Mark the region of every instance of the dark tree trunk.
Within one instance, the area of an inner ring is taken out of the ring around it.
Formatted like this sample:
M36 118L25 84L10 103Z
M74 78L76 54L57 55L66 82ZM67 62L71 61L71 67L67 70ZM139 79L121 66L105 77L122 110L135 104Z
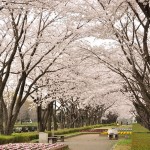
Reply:
M2 105L3 98L4 97L0 96L0 134L3 134L3 105L2 107L3 103Z
M49 105L48 110L49 108L49 114L47 124L47 130L50 131L52 130L52 124L53 110L53 103L52 101Z
M60 128L63 129L64 129L64 125L65 121L63 120L65 120L64 116L65 118L63 110L63 108L60 113Z
M0 75L0 134L3 134L3 108L2 103L3 105L2 101L3 103L3 97L2 92L1 88L2 90L2 77Z
M16 108L14 113L9 115L8 118L7 123L6 121L6 126L4 132L6 135L11 135L13 133L13 129L17 118L20 110L20 108L18 107Z
M39 133L40 132L44 132L45 130L43 126L42 115L42 106L40 105L38 106L37 107L37 114L38 128Z

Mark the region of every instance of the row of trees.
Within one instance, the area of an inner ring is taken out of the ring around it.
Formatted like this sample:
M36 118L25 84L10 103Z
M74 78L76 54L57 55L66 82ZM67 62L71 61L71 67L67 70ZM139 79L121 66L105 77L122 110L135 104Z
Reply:
M17 122L25 123L34 121L34 122L38 121L38 127L40 131L44 131L46 130L51 131L53 126L54 130L57 130L58 128L62 129L67 128L75 128L80 127L87 126L104 123L115 123L118 117L118 114L114 112L108 111L107 115L105 115L105 118L103 117L105 113L112 106L107 107L104 105L98 105L94 106L89 104L81 108L79 105L79 101L77 99L75 100L72 99L72 101L67 101L66 104L61 100L59 102L57 101L50 102L46 108L36 108L31 111L28 110L30 104L33 104L30 102L25 102L25 103L21 109L21 110L18 117ZM38 109L39 116L37 119L37 111ZM59 104L61 101L61 105Z
M67 74L71 72L67 72L66 76L65 77L65 72L61 77L58 71L56 75L52 74L54 75L52 83L48 82L47 82L46 86L40 86L42 85L40 84L44 82L39 82L38 89L39 90L35 93L37 94L32 94L30 95L34 102L30 108L30 109L35 108L37 108L38 118L39 129L40 131L44 131L45 129L50 130L53 125L55 130L56 130L58 126L59 123L59 127L62 128L66 127L69 128L80 127L86 125L91 125L101 123L101 119L104 114L110 107L114 105L114 104L117 99L116 97L111 100L108 101L108 95L112 95L112 93L107 94L109 93L104 94L104 92L101 92L101 94L97 93L93 93L98 91L98 89L93 89L95 90L91 91L90 87L94 88L94 83L93 79L89 78L88 79L82 78L84 77L80 75L80 81L79 79L79 75L77 75L72 73L69 75ZM74 75L74 79L70 80L71 76L72 76ZM96 83L98 81L94 79ZM105 95L102 97L102 93ZM75 68L74 71L76 72ZM107 83L110 84L111 82ZM62 69L61 72L62 74ZM54 124L51 123L53 122Z
M0 43L1 41L0 62L0 104L0 132L6 134L11 134L21 108L27 100L33 101L33 107L37 107L38 114L39 130L42 131L47 127L48 131L51 127L52 117L53 115L55 120L53 109L53 103L56 101L60 101L60 112L65 113L63 120L66 120L66 113L68 117L67 121L63 121L69 127L80 126L76 124L76 120L81 120L82 116L79 112L84 110L85 112L87 105L90 109L89 112L90 115L86 118L93 121L87 121L89 125L100 121L90 119L91 114L92 114L100 120L103 113L101 109L106 109L106 106L100 101L92 108L90 100L95 98L94 94L85 106L85 108L82 106L83 100L88 99L91 90L88 82L89 76L85 82L85 75L80 75L82 67L78 65L90 56L80 56L76 49L76 45L83 36L82 31L89 21L80 20L80 16L76 21L76 12L71 12L70 7L72 7L72 2L46 1L45 3L38 1L27 1L23 3L19 1L4 1L1 8L0 15L1 20L0 27L1 36ZM95 116L95 108L97 111L99 107L99 113ZM77 102L73 101L75 98ZM74 51L76 51L76 56L74 52ZM107 107L111 105L110 103Z

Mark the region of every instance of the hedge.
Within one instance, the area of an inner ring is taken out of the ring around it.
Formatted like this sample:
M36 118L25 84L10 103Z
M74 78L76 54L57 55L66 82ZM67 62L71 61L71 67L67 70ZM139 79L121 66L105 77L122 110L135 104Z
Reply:
M31 133L17 133L10 135L12 136L0 135L0 144L15 143L28 142L34 139L37 139L38 137L38 133L34 133L30 132Z
M23 133L14 133L11 135L10 136L0 135L0 144L14 143L18 143L29 142L33 140L38 139L38 132L27 132ZM101 125L97 125L82 127L78 128L62 129L55 131L54 134L59 135L64 134L62 135L66 134L78 132L89 129L101 127L106 126L111 126L116 124L99 124ZM52 134L52 132L50 131L46 131L50 137Z

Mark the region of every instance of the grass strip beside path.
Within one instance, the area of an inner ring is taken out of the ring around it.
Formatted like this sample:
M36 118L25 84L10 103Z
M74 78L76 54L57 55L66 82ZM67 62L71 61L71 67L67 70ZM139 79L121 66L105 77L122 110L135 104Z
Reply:
M150 131L139 124L133 124L133 132L139 132L137 133L142 132L150 132Z
M150 131L139 124L133 124L133 130L131 138L127 139L120 139L116 145L114 149L115 150L150 150Z
M131 150L150 150L150 131L139 124L134 124L133 127L132 142L132 146Z
M116 147L115 145L115 150L131 150L131 139L120 139L117 143Z

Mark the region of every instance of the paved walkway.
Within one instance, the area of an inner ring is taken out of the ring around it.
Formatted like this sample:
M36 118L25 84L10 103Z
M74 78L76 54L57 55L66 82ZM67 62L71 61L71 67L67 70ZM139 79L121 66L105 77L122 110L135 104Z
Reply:
M108 140L108 137L106 136L100 136L97 134L84 134L86 135L82 135L66 139L64 143L68 145L70 149L71 150L111 150L111 149L116 142L116 140Z

